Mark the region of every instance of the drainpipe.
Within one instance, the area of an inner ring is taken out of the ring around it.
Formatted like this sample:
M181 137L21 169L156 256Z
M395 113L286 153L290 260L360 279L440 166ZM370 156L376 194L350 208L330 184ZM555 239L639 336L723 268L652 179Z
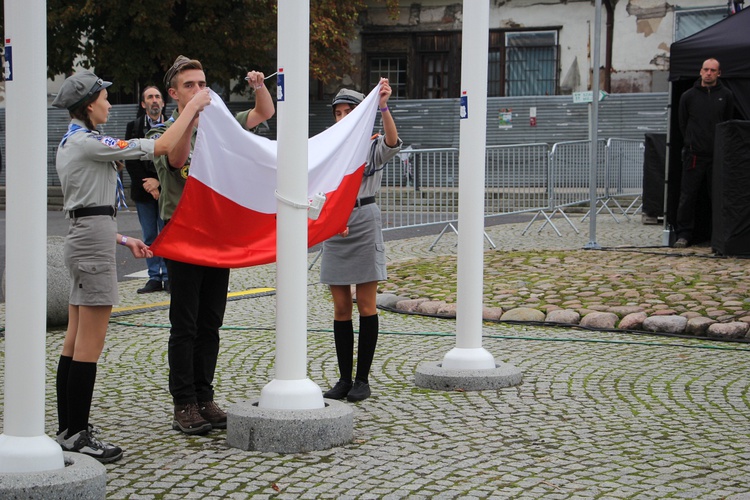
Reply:
M604 75L603 90L609 93L611 92L611 82L612 62L613 44L614 16L613 0L603 0L603 4L606 10L606 45L605 62Z

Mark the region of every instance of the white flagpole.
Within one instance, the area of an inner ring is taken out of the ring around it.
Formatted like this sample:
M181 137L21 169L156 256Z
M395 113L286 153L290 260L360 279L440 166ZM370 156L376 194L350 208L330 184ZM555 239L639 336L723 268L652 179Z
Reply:
M321 388L306 376L307 354L307 224L309 70L309 1L279 0L278 5L278 77L279 88L277 107L278 124L277 213L277 267L275 379L262 389L258 407L270 409L307 409L324 408Z
M4 431L0 438L0 473L37 472L64 468L63 454L59 444L44 434L45 383L46 283L46 211L47 139L46 42L46 2L42 0L28 0L24 2L12 1L5 3L6 145L6 309Z
M464 0L463 6L461 85L462 90L461 105L459 167L459 205L457 325L456 347L445 355L442 366L447 369L495 369L494 357L482 347L483 266L484 199L486 130L488 45L489 27L489 0Z
M600 64L601 30L601 22L602 0L595 0L595 12L592 80L592 101L590 105L590 165L589 186L590 208L589 242L585 245L585 249L601 249L596 240L597 214L597 181L598 159L598 138L599 112L600 76L599 68Z

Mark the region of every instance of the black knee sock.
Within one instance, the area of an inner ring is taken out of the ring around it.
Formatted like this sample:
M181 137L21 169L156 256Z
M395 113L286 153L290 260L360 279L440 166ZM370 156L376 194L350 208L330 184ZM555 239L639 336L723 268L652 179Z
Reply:
M67 438L87 428L89 418L94 386L96 377L97 363L72 361L69 372L68 381L68 391L67 395L68 403L68 427Z
M353 325L352 320L344 321L340 321L334 320L334 337L338 363L339 367L341 380L351 382L352 378L353 364L353 354L354 344Z
M377 314L370 316L360 317L360 327L358 341L358 350L356 375L355 379L369 384L368 378L375 351L378 337L379 323Z
M58 413L58 434L68 428L68 413L67 384L69 375L70 365L72 361L72 357L65 356L61 355L59 359L56 378L57 413Z

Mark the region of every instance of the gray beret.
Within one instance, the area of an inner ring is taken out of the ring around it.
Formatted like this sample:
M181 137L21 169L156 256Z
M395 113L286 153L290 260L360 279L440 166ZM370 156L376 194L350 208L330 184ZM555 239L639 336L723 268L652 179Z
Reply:
M52 106L65 109L72 110L83 104L83 102L102 89L109 87L112 83L101 79L91 72L86 70L74 74L66 79L62 85L58 94L54 100Z
M355 106L361 103L365 98L364 94L356 91L344 88L340 90L335 97L332 102L332 107L334 107L338 104L347 103Z

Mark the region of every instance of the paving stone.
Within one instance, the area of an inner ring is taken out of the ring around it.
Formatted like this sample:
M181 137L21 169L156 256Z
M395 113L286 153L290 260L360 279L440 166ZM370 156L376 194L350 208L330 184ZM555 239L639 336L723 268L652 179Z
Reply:
M482 346L524 372L521 386L489 391L431 391L414 387L413 376L420 360L439 360L456 345L456 320L380 311L381 332L370 377L373 397L354 405L354 441L334 449L287 455L240 451L226 446L226 431L213 431L205 436L188 437L170 429L166 350L169 333L168 308L150 305L155 298L134 293L142 279L120 282L122 306L146 306L144 311L112 317L98 371L92 419L102 430L102 438L125 447L125 458L107 466L107 497L112 499L377 498L700 498L749 497L750 486L740 478L750 477L750 453L736 438L747 434L749 380L746 344L659 337L528 324L481 323ZM740 286L747 281L748 260L703 258L711 249L695 247L663 264L673 249L659 249L663 228L600 217L597 240L611 251L582 251L589 235L567 229L560 238L548 228L539 235L534 227L523 237L524 224L506 224L486 228L500 250L485 253L508 263L484 278L491 297L506 289L515 308L519 289L542 302L550 294L558 307L578 311L607 301L589 302L601 290L620 307L651 307L659 303L684 315L684 302L701 303L695 296L715 300L717 309L728 307ZM268 295L229 301L227 305L215 387L218 402L225 404L255 398L274 377L276 296ZM323 389L339 380L331 328L333 313L329 290L318 282L317 266L308 275L306 372ZM389 266L415 258L447 267L455 256L455 239L443 238L433 251L428 250L434 236L387 242ZM64 334L63 328L47 331L45 427L50 436L55 428L54 373ZM234 291L275 285L274 265L232 270L229 287ZM699 272L704 278L691 290L668 287L670 277L685 283ZM650 247L648 252L616 250L617 245ZM670 304L669 295L686 295L687 301ZM0 397L4 388L4 374L0 371ZM555 311L534 307L542 316ZM656 295L647 306L646 292ZM576 266L575 270L560 273L565 266ZM579 298L578 291L596 292ZM719 272L731 264L731 274ZM610 291L625 290L620 297Z

